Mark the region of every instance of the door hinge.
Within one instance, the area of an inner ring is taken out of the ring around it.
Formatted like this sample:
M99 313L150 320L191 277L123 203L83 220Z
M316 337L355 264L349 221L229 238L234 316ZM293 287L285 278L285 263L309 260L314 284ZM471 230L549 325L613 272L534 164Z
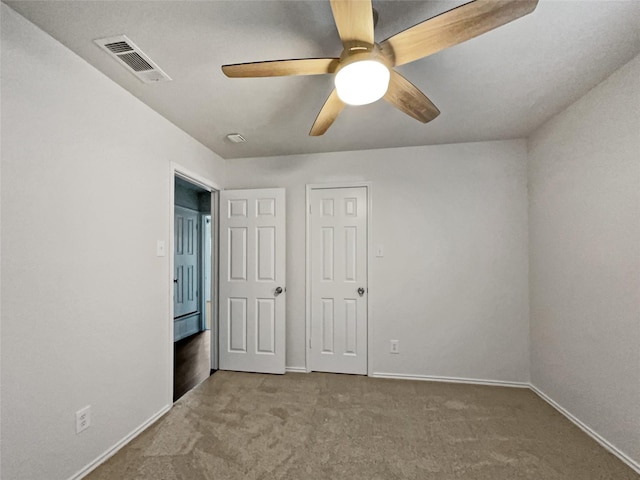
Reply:
M309 349L313 348L312 347L311 344L312 346L311 338L309 338Z

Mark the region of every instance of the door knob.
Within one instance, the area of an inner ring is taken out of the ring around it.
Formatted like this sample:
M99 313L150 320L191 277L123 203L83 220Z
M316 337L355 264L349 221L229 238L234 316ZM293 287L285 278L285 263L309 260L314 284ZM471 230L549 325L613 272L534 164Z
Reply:
M280 295L283 291L283 288L281 287L277 287L275 290L275 294L276 296Z
M357 291L360 297L362 297L364 295L365 291L365 289L361 287L357 289Z

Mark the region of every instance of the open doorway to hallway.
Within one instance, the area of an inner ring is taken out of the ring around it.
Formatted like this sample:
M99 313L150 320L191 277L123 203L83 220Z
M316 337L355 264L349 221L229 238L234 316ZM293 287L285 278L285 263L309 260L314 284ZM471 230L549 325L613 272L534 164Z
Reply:
M175 401L210 375L212 371L211 353L213 316L214 312L212 295L213 289L212 262L213 240L212 196L211 192L198 185L176 176L174 187L174 266L173 273L174 293L173 297L174 309L174 369L173 400Z

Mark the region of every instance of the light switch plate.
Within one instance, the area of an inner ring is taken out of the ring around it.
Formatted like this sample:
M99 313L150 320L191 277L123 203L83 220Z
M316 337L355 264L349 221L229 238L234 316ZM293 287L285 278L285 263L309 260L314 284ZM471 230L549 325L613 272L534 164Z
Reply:
M157 243L157 256L160 257L164 257L166 254L165 245L165 241L163 240L158 240Z

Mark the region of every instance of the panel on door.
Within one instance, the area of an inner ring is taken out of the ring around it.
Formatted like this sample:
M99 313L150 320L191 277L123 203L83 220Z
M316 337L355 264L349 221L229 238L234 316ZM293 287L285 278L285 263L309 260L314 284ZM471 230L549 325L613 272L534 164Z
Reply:
M360 374L367 374L367 213L367 187L351 188L320 188L311 190L310 233L311 277L311 369L315 371Z
M223 190L220 195L220 304L219 347L220 369L269 373L285 373L285 189L258 189L254 190Z

